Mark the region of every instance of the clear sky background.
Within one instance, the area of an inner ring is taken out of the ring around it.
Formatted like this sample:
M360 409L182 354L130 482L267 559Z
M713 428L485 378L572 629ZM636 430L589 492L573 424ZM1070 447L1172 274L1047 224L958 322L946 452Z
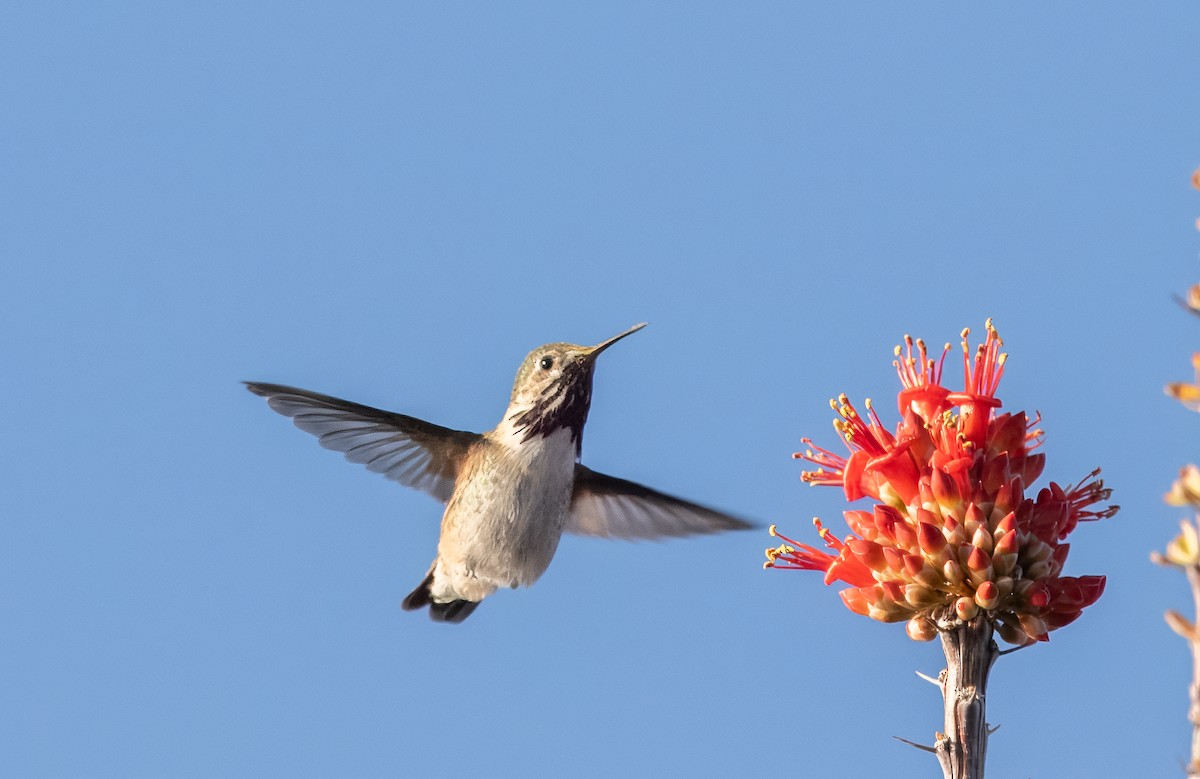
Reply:
M942 668L941 649L850 613L816 575L761 570L766 531L644 545L567 537L547 575L531 590L498 593L461 626L440 625L398 607L433 557L441 506L327 452L239 385L246 379L291 383L473 431L498 422L521 357L545 341L597 342L643 319L651 325L601 358L583 452L586 464L807 535L815 514L842 532L840 492L803 486L790 455L805 434L835 446L828 398L871 396L894 422L892 348L907 331L938 345L993 316L1011 355L1000 395L1008 408L1043 412L1049 479L1070 483L1100 465L1122 513L1076 531L1067 573L1108 575L1108 592L1079 622L996 664L989 693L989 773L999 777L1174 776L1187 753L1188 651L1161 621L1163 609L1190 607L1183 576L1149 563L1184 514L1160 501L1181 464L1200 458L1200 419L1163 395L1165 382L1188 379L1200 326L1170 299L1200 277L1199 195L1187 181L1200 156L1196 3L1028 3L1000 8L916 3L204 3L197 7L117 2L9 4L0 26L0 395L7 410L0 453L0 774L17 777L788 775L930 777L935 761L891 736L929 742L942 723L939 694L913 674Z

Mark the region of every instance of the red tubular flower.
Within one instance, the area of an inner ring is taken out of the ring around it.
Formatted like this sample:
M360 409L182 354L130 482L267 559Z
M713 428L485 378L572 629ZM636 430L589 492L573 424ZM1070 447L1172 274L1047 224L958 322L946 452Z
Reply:
M996 393L1006 362L1000 338L989 319L985 341L972 354L966 329L962 332L963 390L953 392L942 384L948 344L937 359L931 358L923 341L906 337L893 362L902 386L897 398L901 420L893 433L886 428L868 400L864 418L843 394L831 404L836 413L835 428L849 444L846 458L804 440L807 450L794 456L818 467L801 475L805 483L841 486L850 502L867 497L878 502L872 511L845 511L852 534L840 540L816 522L829 553L779 535L784 544L768 551L766 567L824 570L826 583L845 582L842 598L850 610L885 622L908 620L910 638L928 640L936 615L952 613L965 620L987 613L1004 639L1018 644L1047 639L1047 633L1072 622L1104 592L1104 576L1062 577L1069 546L1064 541L1080 522L1112 517L1117 506L1098 506L1111 496L1095 470L1076 484L1063 486L1053 481L1030 498L1024 493L1044 469L1045 457L1040 451L1043 433L1025 413L1002 413Z

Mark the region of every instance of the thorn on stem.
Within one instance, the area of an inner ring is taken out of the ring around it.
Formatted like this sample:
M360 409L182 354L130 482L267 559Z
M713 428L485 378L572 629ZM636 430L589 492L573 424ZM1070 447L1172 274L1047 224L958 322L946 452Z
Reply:
M1193 308L1186 299L1177 294L1173 294L1172 296L1176 303L1177 303L1188 312L1194 315L1200 316L1200 312Z
M898 736L893 736L894 739L920 750L931 753L936 754L936 750L934 747L920 744Z

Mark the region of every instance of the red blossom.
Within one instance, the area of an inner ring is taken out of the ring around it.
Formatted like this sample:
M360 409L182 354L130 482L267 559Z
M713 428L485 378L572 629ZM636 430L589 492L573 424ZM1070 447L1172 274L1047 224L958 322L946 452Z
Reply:
M829 553L776 534L784 543L768 552L768 567L824 570L827 585L839 580L849 586L840 592L846 606L856 613L886 622L909 620L908 634L916 640L929 640L933 614L950 611L967 620L984 610L1007 641L1020 644L1047 638L1047 633L1073 621L1104 592L1104 576L1061 577L1070 545L1063 543L1079 522L1111 517L1118 507L1098 507L1110 497L1096 470L1074 485L1050 484L1028 498L1025 489L1039 477L1045 465L1039 416L1031 419L1024 413L1002 413L996 393L1006 360L1001 340L989 320L985 342L972 353L963 330L963 390L954 392L943 385L943 369L949 346L934 360L923 342L906 337L893 362L902 386L897 399L901 422L889 432L868 400L865 418L843 394L831 404L838 416L833 425L848 444L849 456L843 457L803 439L807 451L794 455L818 467L801 475L806 483L842 487L849 502L868 497L878 502L873 509L844 512L851 534L840 540L816 522Z

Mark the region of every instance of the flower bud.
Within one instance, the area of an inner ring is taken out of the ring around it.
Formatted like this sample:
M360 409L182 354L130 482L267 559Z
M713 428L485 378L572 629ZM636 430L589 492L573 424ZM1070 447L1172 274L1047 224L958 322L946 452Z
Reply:
M1047 636L1048 628L1046 622L1039 616L1025 612L1018 613L1018 619L1024 632L1032 638L1038 640L1048 640Z
M1027 645L1033 641L1019 626L1003 622L997 622L995 627L997 634L1006 642L1018 646Z
M896 602L904 602L905 598L904 585L898 582L892 581L885 581L879 583L878 587L884 598Z
M937 637L938 633L937 629L933 622L927 618L922 616L918 616L910 619L906 624L906 632L910 639L920 642L927 642L932 640Z
M1025 577L1035 580L1044 578L1050 574L1052 566L1052 561L1047 559L1031 564L1026 568L1024 573Z
M991 533L987 530L985 525L980 524L974 532L971 542L972 546L986 553L991 553L993 549L993 539Z
M968 578L976 586L993 578L993 570L990 557L985 551L976 547L969 547L971 551L968 556L967 561Z
M934 467L930 476L931 489L936 500L943 508L949 508L957 506L961 500L960 492L954 478L946 474L941 470Z
M918 526L918 539L919 545L922 551L929 555L933 555L943 550L947 544L945 536L942 533L935 525L925 522L921 522Z
M888 567L884 555L883 547L878 543L858 538L851 538L846 545L851 553L870 570L878 572L886 571Z
M1020 549L1018 534L1016 531L1011 531L1005 532L997 528L993 549L989 550L995 556L1008 555L1012 555L1015 564L1016 557Z
M998 605L1000 596L998 587L993 581L985 581L977 587L975 594L975 602L981 609L988 610L994 609Z
M863 592L863 588L848 588L843 590L839 593L845 605L853 612L862 616L868 616L868 612L870 603L867 597Z
M905 558L908 556L896 548L889 546L883 546L884 557L888 571L899 573L906 570Z
M897 523L894 527L896 547L906 550L911 550L919 548L916 532L908 525L904 523Z

